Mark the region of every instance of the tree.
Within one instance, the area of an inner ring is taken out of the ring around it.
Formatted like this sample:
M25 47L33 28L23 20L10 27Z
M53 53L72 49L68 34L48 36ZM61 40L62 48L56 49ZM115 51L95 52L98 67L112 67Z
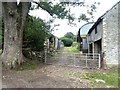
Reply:
M61 39L64 45L64 46L69 47L73 44L73 39L68 38L66 37L62 37Z
M2 2L3 9L3 13L4 19L3 18L4 24L4 45L3 52L1 56L1 58L5 67L8 68L13 68L17 66L15 65L19 65L24 61L22 51L23 34L24 26L26 24L24 24L26 20L26 18L30 9L31 3L32 2L23 2L21 1L18 5L17 2ZM74 17L71 16L69 12L68 12L64 6L65 3L60 3L55 5L54 6L52 2L33 2L37 4L37 7L35 8L41 8L46 11L52 16L54 17L52 18L61 18L61 19L65 18L69 20L69 22L70 22L74 21ZM82 3L79 4L82 5Z
M4 47L3 52L1 56L1 58L5 67L8 68L13 68L17 66L15 65L19 65L23 62L24 58L23 60L22 47L22 41L24 25L26 18L30 8L30 2L20 2L17 6L17 2L2 2L3 8L4 24ZM34 2L37 3L38 7L40 7L48 12L51 16L56 15L59 17L57 18L63 18L65 15L66 17L67 11L66 12L64 7L63 9L62 7L58 5L52 6L52 4L51 3L43 2L38 2L40 3ZM58 8L59 10L55 9Z
M73 40L74 36L75 35L71 32L67 32L64 36L65 37Z
M11 68L15 67L17 64L21 65L19 64L23 62L22 47L22 38L24 25L26 18L27 15L30 7L30 2L20 2L18 6L16 2L4 2L2 3L3 7L4 25L4 45L3 52L1 56L2 61L6 68Z

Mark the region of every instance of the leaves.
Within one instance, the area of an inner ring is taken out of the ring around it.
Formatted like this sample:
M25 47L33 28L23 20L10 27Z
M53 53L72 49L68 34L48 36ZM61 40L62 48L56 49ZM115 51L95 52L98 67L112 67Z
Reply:
M76 24L72 22L76 19L76 18L74 14L71 14L70 10L67 10L67 6L69 6L76 7L74 6L87 7L88 8L87 13L82 13L78 19L79 23L82 19L82 21L87 21L88 22L91 18L95 18L93 17L93 13L96 12L97 6L97 5L101 4L98 2L94 2L94 3L90 5L86 4L87 3L83 0L84 1L78 0L74 0L76 1L70 0L65 1L67 0L64 1L64 0L63 1L56 4L54 4L51 2L46 1L48 2L33 2L36 3L37 7L35 8L39 9L40 8L46 11L55 19L55 18L64 19L68 19L69 25L71 25ZM88 19L87 14L91 16L89 17Z
M45 40L47 36L49 31L47 30L49 30L48 27L44 21L38 18L32 17L33 16L28 16L25 27L24 34L24 38L23 36L24 41L26 41L28 42L24 44L25 46L23 47L27 47L28 49L28 47L32 49L33 50L34 50L38 51L43 49Z
M91 18L87 18L86 14L81 14L79 18L78 19L79 23L81 20L84 20L88 22L88 20Z
M72 7L77 6L84 6L85 2L83 1L75 0L73 1L69 0L65 1L67 0L64 1L64 0L61 2L59 3L62 4L64 6L74 6Z
M74 34L71 32L67 32L64 36L64 37L72 39L74 38Z

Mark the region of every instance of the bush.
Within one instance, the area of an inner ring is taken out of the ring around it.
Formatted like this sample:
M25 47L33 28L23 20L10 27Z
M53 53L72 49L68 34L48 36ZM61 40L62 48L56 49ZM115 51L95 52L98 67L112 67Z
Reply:
M78 50L80 50L80 43L76 42L73 42L72 47L74 47Z
M64 46L69 47L73 44L73 40L65 37L63 37L62 39L61 37L62 43L63 41Z
M24 46L22 47L27 48L31 48L32 51L40 51L44 50L44 43L47 36L47 28L46 23L42 20L41 19L30 16L28 16L28 17L25 24L25 29L23 33L23 44Z

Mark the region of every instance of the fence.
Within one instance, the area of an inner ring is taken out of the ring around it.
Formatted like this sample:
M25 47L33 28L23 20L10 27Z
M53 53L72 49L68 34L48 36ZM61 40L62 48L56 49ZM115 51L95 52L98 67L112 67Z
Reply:
M96 53L92 54L93 53L83 53L85 54L75 53L62 52L58 52L56 53L53 55L52 55L49 53L45 53L45 63L48 64L60 65L69 66L79 67L92 68L100 68L101 65L100 64L101 59L100 58L100 54Z

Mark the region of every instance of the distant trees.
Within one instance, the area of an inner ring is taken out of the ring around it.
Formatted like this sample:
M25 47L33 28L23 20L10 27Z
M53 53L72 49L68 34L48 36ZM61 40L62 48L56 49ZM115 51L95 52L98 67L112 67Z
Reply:
M70 39L73 39L74 38L74 34L72 32L68 32L63 36Z
M75 35L71 32L67 32L64 36L64 37L61 38L62 41L65 47L66 45L68 47L72 45L74 40Z
M69 47L73 44L73 40L69 38L65 37L62 37L61 39L64 45L64 46Z

